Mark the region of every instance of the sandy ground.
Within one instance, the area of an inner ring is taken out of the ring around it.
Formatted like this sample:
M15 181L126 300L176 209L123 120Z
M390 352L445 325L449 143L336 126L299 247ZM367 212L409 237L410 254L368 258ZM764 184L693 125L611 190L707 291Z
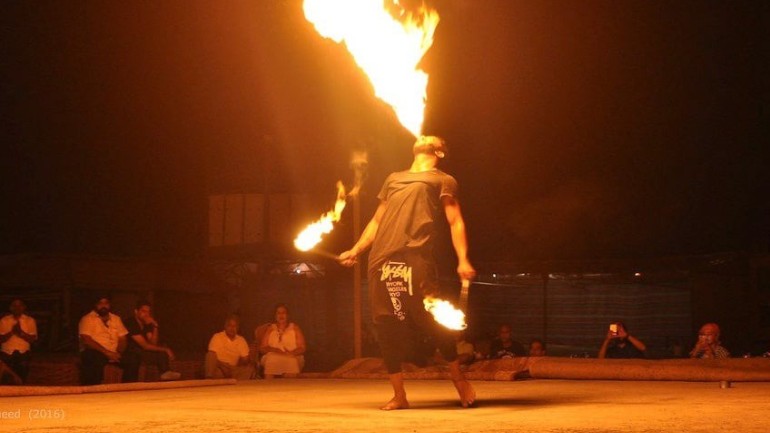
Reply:
M390 388L386 381L296 379L244 382L230 386L39 397L0 398L0 432L386 432L447 432L470 431L501 432L690 432L765 432L770 396L770 383L734 383L731 389L721 389L718 383L534 380L515 382L474 382L479 398L478 406L467 410L458 406L452 384L442 381L407 381L407 388L413 409L386 413L377 408L390 398ZM7 419L18 413L21 419Z

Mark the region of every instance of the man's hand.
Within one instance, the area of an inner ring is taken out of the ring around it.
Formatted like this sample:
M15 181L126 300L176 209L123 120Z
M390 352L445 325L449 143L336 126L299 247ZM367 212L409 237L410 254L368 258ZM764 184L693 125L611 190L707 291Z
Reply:
M471 280L475 278L476 272L468 260L463 260L459 262L457 269L457 273L461 280Z
M169 361L171 361L175 360L175 356L172 350L166 347L165 352L168 356Z
M700 337L697 342L696 344L696 348L700 351L705 351L711 348L708 340L706 338Z
M229 378L233 376L233 367L226 363L219 361L218 362L218 367L222 372L224 377Z
M357 254L352 250L347 250L339 255L338 262L342 265L348 267L354 266L357 262Z
M690 354L692 358L701 353L706 357L711 357L713 354L713 348L709 342L704 336L700 336L693 349Z

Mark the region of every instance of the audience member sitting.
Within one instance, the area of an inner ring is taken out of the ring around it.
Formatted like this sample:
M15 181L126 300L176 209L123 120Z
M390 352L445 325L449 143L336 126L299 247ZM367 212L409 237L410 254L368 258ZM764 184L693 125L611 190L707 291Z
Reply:
M304 355L306 348L304 336L299 326L289 321L288 308L283 304L279 304L275 307L274 316L275 322L271 325L263 337L259 350L264 354L261 361L264 371L264 377L269 380L277 375L288 377L296 376L304 366Z
M0 319L0 361L4 362L22 382L26 382L29 371L29 367L31 356L31 344L37 340L37 329L35 319L25 314L26 310L26 305L21 299L17 298L11 301L9 309L11 313Z
M628 329L623 322L613 322L610 325L597 357L600 359L608 358L613 359L622 359L645 358L646 352L646 347L643 342L628 333Z
M125 325L128 332L128 340L127 347L123 355L123 382L138 382L140 363L157 366L161 380L177 380L181 377L180 373L170 370L169 364L174 358L174 354L171 349L159 345L159 324L152 316L151 305L148 301L140 300L136 305L133 318L126 321Z
M690 353L690 358L701 358L699 359L710 358L721 359L730 357L730 352L721 345L720 336L720 327L715 323L706 323L700 328L697 342Z
M466 331L458 332L456 339L456 344L457 358L460 364L463 365L471 364L475 360L475 356L474 345L466 340Z
M99 296L92 311L82 317L79 323L79 335L81 348L82 380L84 385L102 384L104 373L104 368L107 363L120 364L122 353L125 349L127 331L120 317L110 312L111 308L110 298L106 296Z
M238 334L240 319L235 315L231 315L225 321L223 331L214 334L210 340L205 361L205 378L234 378L238 380L244 380L251 379L255 374L254 364L249 361L249 347L244 337Z
M534 339L530 341L528 357L539 357L546 356L546 352L544 343L539 339Z
M499 328L497 338L492 343L490 349L490 359L497 359L512 358L518 356L526 356L527 352L521 343L512 339L511 334L511 326L503 324Z

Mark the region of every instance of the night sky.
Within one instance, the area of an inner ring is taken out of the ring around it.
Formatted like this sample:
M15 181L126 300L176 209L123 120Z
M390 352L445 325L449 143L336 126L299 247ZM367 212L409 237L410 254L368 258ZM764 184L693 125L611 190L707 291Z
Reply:
M434 44L421 65L430 75L425 132L445 136L451 149L444 169L457 177L474 260L645 257L741 250L768 251L767 99L768 7L763 2L671 1L573 1L437 0L431 3L441 16ZM368 218L386 173L408 168L412 138L398 124L390 109L374 98L371 87L343 48L322 38L306 23L298 0L230 1L184 1L148 2L4 2L0 8L0 78L3 156L0 176L0 253L73 253L175 257L201 256L207 241L207 195L237 191L308 192L333 200L335 180L353 178L348 163L351 150L365 145L371 153L364 208ZM328 248L340 250L351 240L337 234Z

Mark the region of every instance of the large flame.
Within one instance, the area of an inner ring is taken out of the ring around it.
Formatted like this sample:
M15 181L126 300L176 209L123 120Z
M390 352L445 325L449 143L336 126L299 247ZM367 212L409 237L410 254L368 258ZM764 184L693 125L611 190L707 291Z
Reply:
M425 309L433 315L435 321L447 328L454 330L462 330L466 329L467 325L465 321L465 314L460 310L454 307L453 304L448 301L436 298L427 297L423 300Z
M318 33L339 43L344 43L356 62L369 78L374 88L376 96L392 106L401 124L416 137L421 134L424 117L428 74L416 68L433 42L433 35L439 20L438 14L424 5L416 12L408 12L395 0L304 0L304 11L306 19L313 23ZM398 18L394 18L389 9L398 11Z
M295 247L302 251L308 251L316 246L321 240L323 235L332 231L333 227L333 223L339 221L346 204L346 198L345 189L341 181L337 181L337 198L333 209L321 216L320 219L312 223L301 232L294 241Z

